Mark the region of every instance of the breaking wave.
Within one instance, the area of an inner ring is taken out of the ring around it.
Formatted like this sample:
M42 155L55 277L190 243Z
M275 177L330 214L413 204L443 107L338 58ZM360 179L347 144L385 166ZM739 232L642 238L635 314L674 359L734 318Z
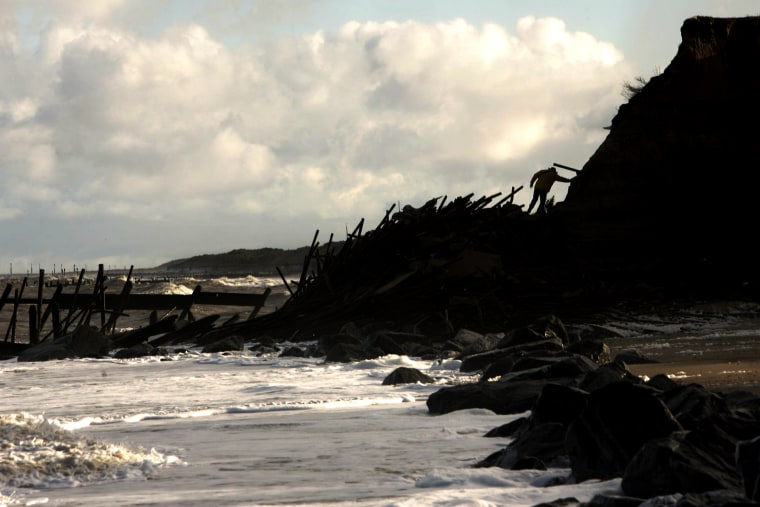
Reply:
M176 456L166 455L154 449L147 450L83 438L54 424L43 417L24 413L0 414L0 485L6 487L29 488L53 488L78 486L84 483L108 480L122 480L150 477L155 470L166 465L181 462Z

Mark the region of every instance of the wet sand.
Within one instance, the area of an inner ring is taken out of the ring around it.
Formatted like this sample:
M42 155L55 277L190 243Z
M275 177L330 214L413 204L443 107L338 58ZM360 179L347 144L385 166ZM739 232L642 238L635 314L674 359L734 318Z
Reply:
M664 374L681 384L696 383L715 391L747 390L760 396L760 341L755 330L760 328L760 322L756 329L751 321L741 324L745 331L738 329L728 334L718 333L699 336L689 335L664 335L623 339L616 338L607 341L614 355L623 350L636 349L646 357L657 362L646 364L628 364L628 369L636 375L651 377L658 374Z

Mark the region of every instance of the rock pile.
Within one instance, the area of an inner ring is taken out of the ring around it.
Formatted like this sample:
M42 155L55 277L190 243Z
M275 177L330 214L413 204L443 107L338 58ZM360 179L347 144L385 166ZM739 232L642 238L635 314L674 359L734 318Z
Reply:
M689 500L675 505L691 506L748 505L759 500L760 460L760 398L745 392L716 393L696 384L680 385L662 376L645 381L629 372L625 363L610 357L608 348L597 339L573 340L557 317L549 317L510 332L490 350L461 356L463 371L483 373L480 382L444 387L428 397L427 404L430 414L442 414L461 409L484 408L500 414L529 414L490 432L486 436L512 439L505 448L483 459L477 466L545 470L549 467L570 467L571 475L557 482L575 482L622 477L622 488L627 498L598 497L587 505L600 506L641 505L648 499L670 495L687 495ZM577 500L564 499L562 505L580 505Z

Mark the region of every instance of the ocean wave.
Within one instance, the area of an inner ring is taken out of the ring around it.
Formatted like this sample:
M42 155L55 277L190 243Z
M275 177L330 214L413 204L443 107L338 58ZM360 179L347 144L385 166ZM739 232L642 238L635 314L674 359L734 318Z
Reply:
M131 291L136 294L154 294L177 295L190 295L193 293L193 289L181 283L177 283L172 281L163 281L149 284L135 286L135 288Z
M250 287L254 288L265 287L272 287L283 283L278 279L266 277L260 278L252 275L248 275L244 277L223 277L211 279L209 281L216 284L233 287Z
M49 421L44 416L22 413L0 414L0 484L6 487L39 488L46 489L77 486L85 483L109 480L123 480L150 477L158 468L181 461L178 457L164 454L154 449L131 448L121 445L81 437Z

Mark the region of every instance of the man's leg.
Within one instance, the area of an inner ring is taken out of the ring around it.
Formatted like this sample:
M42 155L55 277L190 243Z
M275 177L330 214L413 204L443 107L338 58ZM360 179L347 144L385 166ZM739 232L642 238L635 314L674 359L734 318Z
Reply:
M539 192L539 197L540 201L537 213L542 213L542 214L546 213L546 208L547 192Z
M531 201L528 208L527 213L530 214L539 197L540 192L536 189L534 189L534 193Z

